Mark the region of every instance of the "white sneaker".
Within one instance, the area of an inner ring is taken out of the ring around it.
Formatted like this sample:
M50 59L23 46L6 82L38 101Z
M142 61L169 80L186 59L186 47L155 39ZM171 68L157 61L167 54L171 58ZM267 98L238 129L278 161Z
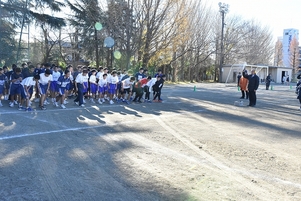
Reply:
M35 101L33 102L37 103L41 100L38 98L37 98L33 100Z
M50 104L46 99L44 102L44 105L49 105Z
M63 109L67 109L66 108L64 104L61 104L61 108Z
M56 107L60 107L59 106L57 102L54 102L54 104Z
M18 105L18 102L16 101L13 102L15 103L13 104Z
M66 100L64 100L63 104L67 104L70 103Z
M10 102L9 105L9 107L14 107L14 102Z
M103 104L105 101L105 99L102 99Z
M75 104L78 105L79 105L79 102L74 101Z
M111 100L110 99L110 104L114 104L115 103Z
M98 103L101 104L102 104L102 102L99 98Z
M83 104L79 106L84 107L86 106Z

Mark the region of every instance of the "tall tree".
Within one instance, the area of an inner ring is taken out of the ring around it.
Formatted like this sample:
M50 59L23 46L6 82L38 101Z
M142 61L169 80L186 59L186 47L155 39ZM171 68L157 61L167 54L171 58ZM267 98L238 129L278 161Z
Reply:
M276 44L275 45L275 49L274 64L276 66L283 66L283 48L282 39L281 41L278 37Z
M292 68L293 66L293 79L295 79L296 74L299 70L299 60L300 56L299 51L299 43L296 37L293 37L293 38L290 44L290 64Z
M57 29L65 26L65 22L63 18L57 17L52 13L61 11L60 7L65 5L62 3L54 0L48 1L50 0L28 0L24 1L14 0L9 0L5 2L1 2L1 7L10 17L5 19L21 29L21 33L19 38L19 46L16 57L18 59L20 52L22 42L21 39L22 39L21 35L24 27L28 27L30 23L34 23L38 26L48 25L52 28L56 28ZM46 10L50 10L51 14L46 14Z
M76 29L75 37L77 37L75 41L78 41L77 48L82 48L85 55L90 59L96 61L97 68L100 64L99 47L101 43L99 42L103 39L95 26L97 22L100 23L101 21L103 26L106 26L106 20L103 12L99 5L98 0L77 0L75 1L67 1L68 6L69 6L73 13L68 19L73 27Z

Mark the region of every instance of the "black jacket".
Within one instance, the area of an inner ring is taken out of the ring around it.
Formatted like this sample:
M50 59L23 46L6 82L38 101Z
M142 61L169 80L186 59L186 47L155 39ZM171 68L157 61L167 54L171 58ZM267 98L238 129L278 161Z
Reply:
M161 78L160 80L157 80L153 86L153 90L156 92L162 91L160 90L162 89L164 82L165 81Z
M248 90L251 91L257 90L259 86L259 78L256 74L252 75L253 74L248 75L244 74L243 76L247 79L249 80L248 86Z

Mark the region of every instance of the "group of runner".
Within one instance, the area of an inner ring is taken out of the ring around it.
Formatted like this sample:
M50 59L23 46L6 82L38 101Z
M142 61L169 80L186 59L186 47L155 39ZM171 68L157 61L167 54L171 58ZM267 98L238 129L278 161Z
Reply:
M117 71L113 68L111 72L106 68L92 69L85 66L79 66L74 70L70 64L64 72L59 66L47 64L34 66L23 63L21 67L13 66L10 72L7 67L0 68L0 106L3 106L1 99L8 100L10 108L17 104L19 110L31 111L31 101L34 97L34 102L39 102L39 106L41 110L45 110L47 105L52 104L56 107L66 108L68 97L76 96L74 103L84 108L87 99L93 104L103 104L107 100L110 104L114 104L114 101L121 102L128 104L132 101L140 104L144 93L145 93L144 102L161 102L161 90L165 80L165 76L160 69L154 77L147 75L147 70L142 68L133 76L128 75L126 71ZM153 99L149 98L151 93L153 93Z

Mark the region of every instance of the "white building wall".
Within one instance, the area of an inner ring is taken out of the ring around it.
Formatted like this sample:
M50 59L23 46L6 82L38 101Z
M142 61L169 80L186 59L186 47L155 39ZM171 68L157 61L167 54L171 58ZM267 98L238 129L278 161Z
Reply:
M295 37L299 40L299 31L297 29L293 29L294 28L290 29L284 29L283 34L283 38L282 42L283 46L283 65L286 67L290 67L290 44L294 36Z

